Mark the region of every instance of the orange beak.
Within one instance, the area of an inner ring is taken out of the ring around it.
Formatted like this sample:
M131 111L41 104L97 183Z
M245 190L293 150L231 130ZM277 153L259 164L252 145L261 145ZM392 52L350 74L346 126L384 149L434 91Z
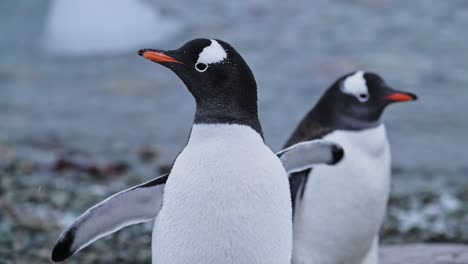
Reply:
M168 62L177 63L183 64L183 63L161 52L153 50L145 49L138 51L138 53L139 55L145 58L158 63Z
M408 93L396 92L398 93L393 93L389 95L385 96L386 99L394 102L400 102L413 101L417 99L417 96L413 94Z

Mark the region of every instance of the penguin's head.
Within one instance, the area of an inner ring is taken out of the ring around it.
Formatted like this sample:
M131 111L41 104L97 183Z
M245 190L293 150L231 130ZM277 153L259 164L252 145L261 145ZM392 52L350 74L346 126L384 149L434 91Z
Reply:
M186 43L178 49L170 50L143 49L138 52L139 55L154 62L156 62L170 69L182 80L197 102L197 109L204 108L213 110L214 108L221 109L225 112L234 111L245 111L257 114L257 91L255 79L249 67L238 52L229 44L221 40L207 39L195 39Z
M416 95L406 92L393 89L376 73L361 71L350 73L339 78L327 91L320 101L322 112L329 111L333 116L329 117L335 120L335 123L342 123L339 126L354 128L364 128L374 126L380 122L381 115L386 107L392 103L413 101L417 99Z

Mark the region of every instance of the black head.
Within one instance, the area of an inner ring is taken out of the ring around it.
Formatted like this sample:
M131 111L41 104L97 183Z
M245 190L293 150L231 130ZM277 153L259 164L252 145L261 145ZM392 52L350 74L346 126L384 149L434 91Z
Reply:
M204 39L195 39L188 42L178 49L165 51L161 50L145 49L138 51L139 55L158 63L172 70L182 80L196 100L197 108L195 118L195 123L233 123L249 125L261 134L261 129L257 113L257 89L255 79L249 67L237 51L229 44L220 40Z
M313 118L323 125L339 129L347 129L358 130L376 126L381 123L381 117L385 108L392 103L399 102L413 101L417 99L416 95L406 92L396 90L387 85L383 79L378 75L374 73L361 71L357 71L340 77L326 92L313 110Z

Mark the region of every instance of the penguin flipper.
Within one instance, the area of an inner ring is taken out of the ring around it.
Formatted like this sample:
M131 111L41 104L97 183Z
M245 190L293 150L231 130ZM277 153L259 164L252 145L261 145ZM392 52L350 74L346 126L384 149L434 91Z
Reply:
M305 188L311 169L305 169L307 170L296 172L295 172L289 175L289 180L291 195L293 217L293 219L295 214L296 208L298 204L301 200L303 196Z
M52 252L52 261L59 262L66 259L95 241L130 225L146 222L154 219L159 212L159 209L155 210L155 208L160 208L162 204L164 188L166 182L169 174L165 174L147 182L130 188L113 195L89 209L77 218L60 236Z
M295 144L287 148L282 150L276 154L282 162L288 174L303 171L309 169L318 164L328 164L333 165L340 161L344 157L344 152L341 146L335 143L324 140L318 139L316 140L307 141Z

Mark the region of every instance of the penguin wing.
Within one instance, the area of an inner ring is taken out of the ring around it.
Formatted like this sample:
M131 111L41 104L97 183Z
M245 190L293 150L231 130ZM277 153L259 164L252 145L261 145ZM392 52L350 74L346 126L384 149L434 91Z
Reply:
M307 141L295 144L277 153L276 154L282 162L288 174L309 170L315 165L325 163L330 165L335 164L341 160L344 154L344 152L341 146L335 143L329 141L317 139L315 140Z
M285 145L285 149L286 147L295 146L292 144L300 144L300 142L308 142L320 139L334 130L330 127L324 126L315 120L314 115L314 109L306 115L301 121L289 138ZM294 170L294 172L289 174L289 178L292 202L293 216L298 203L302 198L307 181L312 168L312 166L305 166L303 170ZM338 148L342 150L336 150L337 159L336 163L341 160L344 154L341 147ZM307 153L311 155L315 153L314 152ZM332 162L328 164L334 164Z
M311 168L301 171L295 172L289 175L289 180L291 195L292 207L293 217L294 219L295 211L296 206L297 208L297 203L302 199L306 185L308 180L309 174L311 172Z
M157 215L162 204L164 187L169 174L165 174L147 182L133 187L113 195L89 209L77 218L60 236L52 252L52 260L55 262L63 261L85 247L97 240L130 225L146 222L154 219Z
M282 154L281 159L289 175L289 179L291 194L293 216L298 202L302 198L309 174L313 166L319 164L326 164L333 165L339 162L343 158L344 154L343 148L339 145L326 140L316 139L314 140L306 141L295 144L285 149L278 154ZM284 155L288 156L283 158Z

